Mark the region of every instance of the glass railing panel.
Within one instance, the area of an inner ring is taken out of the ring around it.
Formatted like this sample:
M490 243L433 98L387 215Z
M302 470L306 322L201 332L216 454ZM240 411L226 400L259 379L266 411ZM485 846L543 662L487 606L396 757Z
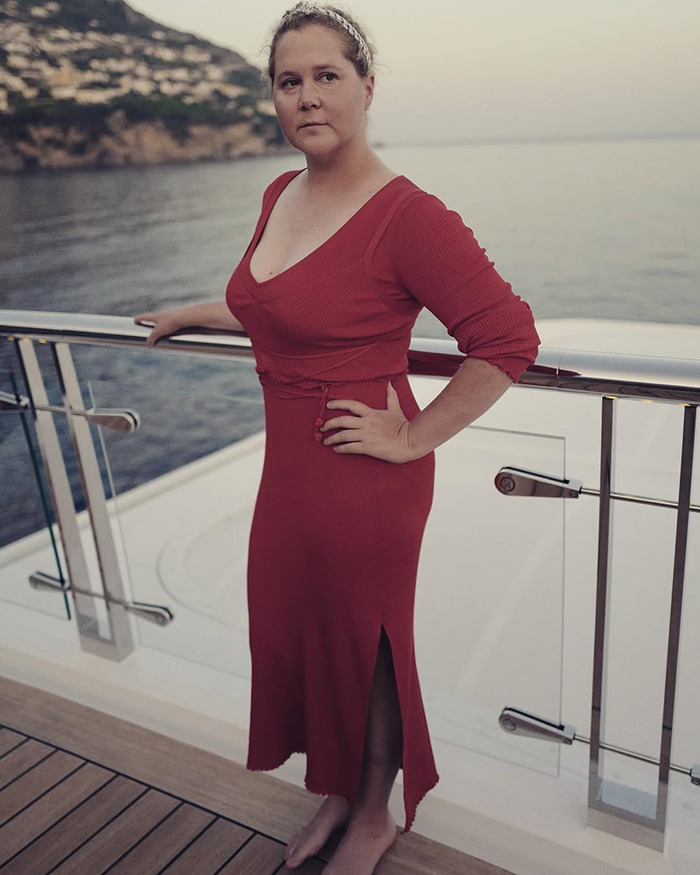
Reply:
M96 443L128 600L169 607L175 619L163 628L132 615L136 646L154 649L248 679L250 673L247 624L246 571L248 533L261 469L264 432L262 397L256 374L249 362L139 353L117 356L110 350L101 350L103 379L89 379L85 386L86 401L95 408L133 408L140 416L140 427L132 435L94 428ZM79 373L85 372L85 356L78 355Z
M71 615L68 597L60 593L55 594L33 589L29 583L29 577L36 572L42 572L59 581L65 579L58 529L53 525L53 512L49 490L30 411L6 409L0 413L0 464L1 478L0 495L0 601L68 620ZM27 395L18 367L0 367L0 392L17 399ZM4 350L3 363L9 363L10 358Z
M602 736L604 741L658 759L661 741L677 518L676 508L635 504L625 501L615 501L612 514L612 542L606 699ZM616 405L613 488L616 493L675 503L678 499L684 409L683 405L625 400ZM656 797L659 769L612 752L602 752L602 776ZM697 615L692 606L692 566L700 555L696 514L691 514L684 606L684 622ZM673 758L678 756L677 738L674 734ZM683 660L678 668L683 678Z
M652 402L633 399L623 399L616 405L615 423L614 488L616 492L676 502L678 498L678 482L683 424L683 405L677 404Z
M673 569L676 515L674 510L615 501L612 511L612 554L610 568L607 625L607 665L604 708L601 735L604 742L658 759L661 741L666 662ZM656 796L658 780L658 768L612 752L603 751L601 777Z
M449 761L462 762L462 753L471 751L553 775L558 774L560 746L504 733L497 720L504 706L519 707L549 719L559 719L561 707L564 540L564 503L559 500L504 496L494 487L494 477L505 464L563 477L566 445L564 437L501 427L502 416L487 415L438 449L435 496L424 539L417 591L415 616L417 657L431 735L448 750ZM436 383L425 379L415 385L423 407ZM525 396L513 393L507 404L515 409Z

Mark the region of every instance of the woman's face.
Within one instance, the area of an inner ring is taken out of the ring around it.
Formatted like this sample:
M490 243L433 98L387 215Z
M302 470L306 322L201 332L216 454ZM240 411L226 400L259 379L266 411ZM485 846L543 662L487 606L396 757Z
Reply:
M372 102L374 83L374 76L360 77L354 66L344 55L343 43L333 30L317 24L309 24L301 29L289 31L279 39L275 54L275 78L272 84L272 96L279 123L289 143L309 156L326 157L349 146L366 143L366 121L365 112Z

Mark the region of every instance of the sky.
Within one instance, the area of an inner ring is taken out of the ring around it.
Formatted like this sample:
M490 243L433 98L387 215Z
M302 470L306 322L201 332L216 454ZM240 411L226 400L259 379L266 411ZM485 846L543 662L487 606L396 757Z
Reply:
M700 133L700 0L465 0L354 0L337 4L351 11L368 30L377 48L377 89L370 115L373 140L390 143L480 139L502 139ZM156 20L235 50L260 67L266 62L261 50L270 29L296 0L236 0L226 3L216 0L137 0L130 5Z

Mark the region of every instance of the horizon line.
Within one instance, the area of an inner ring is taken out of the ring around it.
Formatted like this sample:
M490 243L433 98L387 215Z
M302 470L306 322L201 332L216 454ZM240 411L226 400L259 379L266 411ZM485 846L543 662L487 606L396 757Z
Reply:
M513 137L501 137L497 136L469 138L423 140L376 140L373 146L378 147L401 146L433 146L466 145L513 144L526 143L565 142L590 142L625 140L678 139L700 139L700 131L682 131L680 132L651 132L629 133L553 135L524 135Z

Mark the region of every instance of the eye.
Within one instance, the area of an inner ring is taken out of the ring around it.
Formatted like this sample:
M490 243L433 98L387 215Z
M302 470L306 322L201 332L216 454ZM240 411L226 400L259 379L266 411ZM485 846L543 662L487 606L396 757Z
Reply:
M297 84L299 80L292 78L288 78L281 82L279 87L283 89L290 87Z
M325 72L321 74L319 78L324 79L327 83L335 79L338 79L338 77L335 73L328 71L330 72Z

